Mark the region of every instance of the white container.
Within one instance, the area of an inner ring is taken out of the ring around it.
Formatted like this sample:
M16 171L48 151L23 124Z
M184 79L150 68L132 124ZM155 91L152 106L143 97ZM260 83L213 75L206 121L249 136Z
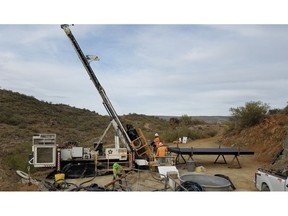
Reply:
M135 163L139 166L145 166L149 165L148 161L143 159L135 159Z
M75 158L82 158L83 154L83 147L72 147L72 157Z
M71 160L72 158L72 149L61 149L61 160Z

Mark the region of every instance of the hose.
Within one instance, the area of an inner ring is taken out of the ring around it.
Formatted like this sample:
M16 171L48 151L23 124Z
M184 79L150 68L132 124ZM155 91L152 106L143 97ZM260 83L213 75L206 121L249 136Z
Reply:
M20 170L16 170L16 173L21 177L28 180L29 179L29 175L26 173Z
M187 181L181 184L181 186L182 186L181 188L179 185L176 189L176 191L186 191L182 188L183 186L187 191L195 191L199 192L204 191L203 187L199 184L195 182L191 181Z
M17 175L18 175L22 178L22 182L27 183L33 183L31 184L39 185L40 182L42 182L36 179L30 178L32 177L28 174L20 170L16 170Z
M89 182L93 180L96 176L85 182L82 182L79 186L75 184L62 179L57 180L52 183L48 181L44 181L36 179L31 178L28 173L26 173L20 170L17 170L16 173L21 177L23 182L26 183L31 183L36 185L41 186L46 190L51 191L61 191L65 190L71 191L109 191L109 190L99 186L97 184L93 183L91 185L83 187L82 185ZM69 190L67 189L71 186L75 186L71 189L71 187Z

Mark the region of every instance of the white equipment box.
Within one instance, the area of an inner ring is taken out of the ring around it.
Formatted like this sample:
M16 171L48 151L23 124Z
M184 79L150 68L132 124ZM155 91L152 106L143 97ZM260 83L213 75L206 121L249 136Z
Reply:
M90 152L90 148L77 147L73 147L71 148L61 149L61 160L72 160L73 158L77 158L90 159L91 157Z
M72 149L70 148L68 149L61 149L61 160L71 160L72 158Z
M127 149L125 148L107 148L105 151L106 159L112 159L127 160Z
M173 171L177 173L178 179L179 177L179 173L177 168L175 167L177 166L158 166L158 170L160 175L161 173L161 178L164 178L164 176L167 177L167 172L171 172Z
M71 154L72 152L72 157L75 158L82 158L83 154L83 147L72 147L72 151Z

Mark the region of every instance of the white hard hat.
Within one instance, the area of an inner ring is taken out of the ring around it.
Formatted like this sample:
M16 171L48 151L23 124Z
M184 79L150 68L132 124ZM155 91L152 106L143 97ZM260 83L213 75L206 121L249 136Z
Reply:
M158 133L155 133L155 136L159 136Z

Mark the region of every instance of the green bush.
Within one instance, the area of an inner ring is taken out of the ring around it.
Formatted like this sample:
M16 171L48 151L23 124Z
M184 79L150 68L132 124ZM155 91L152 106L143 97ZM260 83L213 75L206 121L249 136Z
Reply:
M167 132L163 133L161 137L164 140L167 142L172 142L178 140L178 138L183 137L187 137L192 140L197 140L197 139L213 137L217 135L218 131L215 129L207 129L203 130L199 129L193 129L185 127L177 127L179 128L167 130Z
M27 170L29 155L31 152L31 143L26 142L14 148L13 149L9 148L5 151L5 155L3 158L10 169L17 170Z
M213 137L217 135L218 133L218 131L211 129L206 132L206 133L208 137Z
M186 126L191 125L192 119L191 117L185 114L181 116L180 121L182 125Z
M230 112L232 113L230 120L232 124L230 125L235 129L242 129L253 126L259 123L265 116L266 118L269 109L269 105L260 101L253 101L245 103L245 106L234 108L230 108Z

